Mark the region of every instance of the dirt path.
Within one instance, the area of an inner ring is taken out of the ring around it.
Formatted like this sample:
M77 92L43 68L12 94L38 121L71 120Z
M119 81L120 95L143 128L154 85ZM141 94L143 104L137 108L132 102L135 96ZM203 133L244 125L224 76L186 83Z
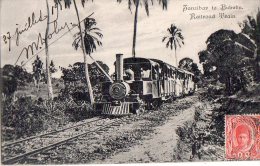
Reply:
M189 108L182 111L179 115L170 117L164 125L156 127L153 135L148 138L144 140L138 145L136 145L130 148L129 151L116 154L104 160L95 161L94 163L134 163L157 162L167 162L174 161L174 149L177 144L178 136L176 133L176 129L180 126L182 126L185 122L190 121L194 118L194 112L197 103Z

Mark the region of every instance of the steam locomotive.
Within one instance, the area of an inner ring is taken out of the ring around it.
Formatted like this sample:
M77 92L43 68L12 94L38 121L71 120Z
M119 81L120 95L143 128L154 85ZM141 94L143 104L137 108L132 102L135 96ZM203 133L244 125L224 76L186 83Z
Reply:
M179 69L160 60L155 59L137 58L127 58L123 59L123 54L116 54L115 71L115 77L114 82L102 82L102 94L99 100L96 101L94 105L96 111L100 112L101 114L114 115L125 115L134 113L137 114L147 109L153 109L160 106L164 101L171 100L182 96L191 94L195 92L194 74L185 70Z

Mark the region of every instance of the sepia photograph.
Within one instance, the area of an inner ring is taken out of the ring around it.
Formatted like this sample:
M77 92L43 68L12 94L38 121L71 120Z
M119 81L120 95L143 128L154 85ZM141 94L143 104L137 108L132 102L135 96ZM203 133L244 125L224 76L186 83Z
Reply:
M260 0L91 0L0 0L1 64L0 68L1 114L1 164L6 165L111 164L188 164L208 164L212 163L240 165L260 161Z

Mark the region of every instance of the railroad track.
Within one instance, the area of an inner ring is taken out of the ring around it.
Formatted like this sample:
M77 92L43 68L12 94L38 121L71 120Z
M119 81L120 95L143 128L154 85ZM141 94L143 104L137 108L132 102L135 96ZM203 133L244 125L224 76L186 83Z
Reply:
M50 150L65 144L69 144L71 141L75 140L80 137L102 132L105 132L107 128L120 125L121 123L129 120L129 117L125 117L118 119L109 119L105 121L103 118L93 118L89 121L73 126L54 131L31 137L24 139L19 140L9 143L3 144L2 149L2 164L12 164L19 163L19 161L25 161L31 156L38 154L45 153Z
M159 110L156 111L154 110L148 114L146 113L140 116L134 115L127 117L122 117L118 119L110 119L104 120L104 118L98 118L98 117L90 119L86 122L65 128L34 136L8 143L4 143L2 146L2 164L31 163L35 163L31 160L37 160L36 154L39 156L46 156L46 159L51 157L52 153L51 150L62 145L66 147L76 143L75 139L82 139L87 140L92 138L90 137L96 134L101 134L107 131L107 129L113 127L117 127L121 124L125 122L137 121L141 118L148 118L152 115L160 114ZM169 114L169 112L165 110L164 114ZM85 138L79 138L84 137Z

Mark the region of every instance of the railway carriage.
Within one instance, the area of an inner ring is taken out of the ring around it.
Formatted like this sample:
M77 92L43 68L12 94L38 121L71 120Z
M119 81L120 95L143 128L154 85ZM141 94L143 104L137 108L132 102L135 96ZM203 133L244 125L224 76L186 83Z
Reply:
M142 112L145 109L152 109L160 106L162 102L168 100L185 95L191 94L195 91L193 80L194 75L187 71L179 69L160 60L155 59L139 58L127 58L123 59L123 54L117 54L115 65L115 78L114 82L106 82L102 83L102 93L101 98L96 101L95 105L95 110L101 112L101 114L116 115L123 115Z

